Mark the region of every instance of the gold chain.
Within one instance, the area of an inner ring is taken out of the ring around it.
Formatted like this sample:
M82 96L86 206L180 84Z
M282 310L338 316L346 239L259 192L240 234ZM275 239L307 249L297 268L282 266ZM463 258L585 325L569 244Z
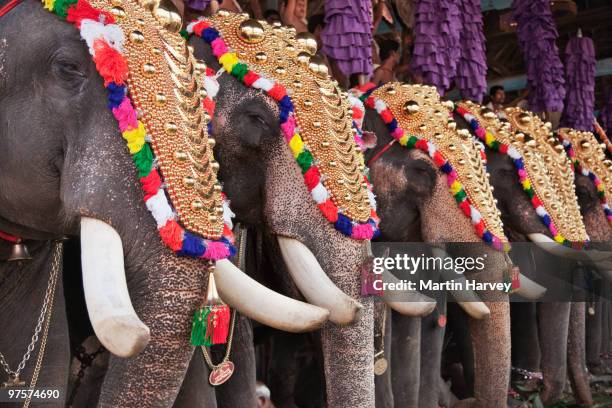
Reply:
M200 348L205 361L210 369L213 370L219 367L228 361L231 352L236 319L236 310L233 308L227 347L226 352L221 362L215 365L212 360L205 346L201 346ZM247 233L247 229L239 225L237 227L239 231L239 249L236 258L236 262L241 270L244 270L245 266L244 254L246 249Z
M377 353L375 349L375 353L374 357L376 358L381 355L384 355L385 339L386 320L387 318L387 308L385 304L383 307L383 316L381 328L380 339L381 337L380 344L380 348L378 352Z

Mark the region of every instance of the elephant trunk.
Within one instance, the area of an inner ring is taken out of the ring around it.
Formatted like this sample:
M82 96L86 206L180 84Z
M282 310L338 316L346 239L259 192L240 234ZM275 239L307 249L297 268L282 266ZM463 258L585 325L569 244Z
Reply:
M570 312L570 320L568 334L567 358L568 366L568 373L573 392L574 397L579 405L584 406L593 406L593 401L589 381L589 376L586 367L586 356L585 341L586 335L585 320L586 304L583 302L572 302Z

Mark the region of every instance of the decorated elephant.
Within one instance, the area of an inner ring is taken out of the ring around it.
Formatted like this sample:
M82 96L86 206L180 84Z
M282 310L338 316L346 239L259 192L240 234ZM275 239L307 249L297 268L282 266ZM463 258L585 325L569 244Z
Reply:
M358 96L365 102L366 110L364 129L376 133L376 145L366 150L366 160L378 200L378 207L381 218L381 240L403 242L423 241L427 243L473 243L461 247L461 253L449 253L456 256L475 256L486 253L488 263L485 272L466 274L466 278L489 282L503 282L507 277L508 264L506 255L507 243L488 183L479 150L466 133L456 131L447 106L441 102L434 87L391 83L376 89L370 86L361 88ZM498 293L480 293L484 299L485 309L480 309L477 302L467 302L474 353L479 356L475 361L475 398L460 402L457 406L505 406L507 385L510 365L509 344L510 340L509 311L506 294ZM395 404L410 406L428 407L437 405L440 392L440 357L442 348L443 330L436 320L445 310L439 310L432 320L423 319L421 337L421 354L425 349L429 355L422 359L420 379L404 375L403 370L396 372L392 368L406 366L413 355L418 357L418 353L407 353L400 349L401 341L393 341L391 375L402 380L393 382ZM394 317L391 332L404 331L413 322L404 322L397 325ZM394 363L396 350L406 361ZM417 325L410 333L421 329Z
M4 63L0 76L1 121L0 200L0 273L3 280L0 323L7 335L0 337L3 366L0 378L8 386L21 385L25 379L40 387L66 389L69 353L61 279L61 240L65 235L80 236L83 286L90 321L101 343L112 353L99 400L99 406L170 406L176 397L194 350L191 343L224 342L227 332L228 309L217 296L210 297L214 281L226 303L247 316L274 327L292 331L312 330L323 325L330 311L279 295L250 279L226 260L234 251L231 230L231 215L216 178L218 164L214 161L206 128L207 119L200 104L201 86L195 78L200 72L182 38L174 30L176 25L161 8L156 15L135 2L62 2L25 0L2 3L0 60ZM353 317L360 305L352 301L344 311ZM32 260L24 260L23 243L29 248ZM45 30L23 30L24 25L45 27ZM19 356L28 348L21 364ZM352 254L359 253L355 242Z
M590 235L592 248L607 249L610 240L606 235L607 224L605 210L601 205L595 185L579 173L575 180L571 165L560 140L552 135L549 124L544 124L535 116L516 108L506 109L509 123L502 123L488 110L469 102L460 102L454 112L464 120L478 138L486 144L491 179L508 234L515 241L532 240L546 252L534 250L521 256L527 268L544 269L552 261L546 253L574 260L591 261L604 259L610 255L600 251L577 251L569 248L572 242L580 247ZM541 364L544 378L543 400L548 403L559 399L565 383L566 353L571 357L570 373L576 397L587 404L591 400L586 371L577 368L585 365L576 360L584 357L584 337L578 334L584 332L584 319L579 311L571 312L577 319L570 319L570 308L584 309L583 305L560 302L546 302L538 305L539 330L535 322L535 304L513 304L513 311L516 315L512 325L517 334L514 341L513 363L520 368L536 372ZM565 263L555 273L553 279L562 278L572 282L576 263ZM567 350L568 331L572 339L571 350ZM538 227L537 217L542 221ZM547 275L539 272L540 278ZM571 292L565 295L569 300Z

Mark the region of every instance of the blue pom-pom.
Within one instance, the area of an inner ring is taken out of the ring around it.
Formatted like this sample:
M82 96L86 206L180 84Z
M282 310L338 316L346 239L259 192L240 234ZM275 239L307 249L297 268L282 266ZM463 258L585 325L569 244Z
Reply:
M493 236L490 231L485 231L483 234L482 238L485 242L490 243L493 241Z
M516 159L513 159L514 164L517 169L524 169L524 164L522 159L520 158Z
M294 106L292 102L290 97L287 95L285 95L279 102L279 106L282 108L289 109L287 110L294 111Z
M199 237L193 235L189 232L185 231L183 238L183 242L181 250L176 254L180 256L200 257L204 254L206 249L203 239Z
M126 87L123 85L119 85L115 83L109 83L106 88L108 93L108 108L111 109L116 108L120 105L124 98L126 94Z
M441 167L441 169L445 174L449 174L451 173L453 169L451 165L447 160Z
M396 119L394 117L389 124L387 126L390 133L394 132L397 128L398 127L398 123Z
M219 37L219 32L213 28L207 28L202 31L201 39L202 38L208 43L210 43Z
M344 215L342 214L338 214L338 218L334 225L335 228L342 233L347 236L351 236L352 232L352 223L350 219Z
M472 119L470 122L470 124L473 130L476 130L479 126L479 124L477 120L476 119Z
M551 219L549 215L547 214L545 214L542 218L543 223L548 227L549 227L551 223Z

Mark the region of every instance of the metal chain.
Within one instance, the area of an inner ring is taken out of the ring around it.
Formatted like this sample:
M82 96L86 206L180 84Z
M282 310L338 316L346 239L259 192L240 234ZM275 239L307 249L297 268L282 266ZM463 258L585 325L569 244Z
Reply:
M200 347L205 361L209 368L213 370L217 368L229 360L229 358L231 351L235 326L236 314L235 308L232 312L232 316L230 324L230 330L226 352L222 361L215 366L212 361L207 349L203 346ZM247 237L247 229L239 224L237 227L239 231L239 249L236 258L236 262L239 268L244 271L245 267L245 261L244 257L246 249Z
M41 353L39 353L39 360L43 360L40 356L44 350L44 346L46 342L49 324L53 303L55 289L58 279L59 271L61 264L63 248L61 240L54 243L52 266L46 291L41 311L33 335L25 353L22 358L16 370L12 371L3 354L0 351L0 364L6 373L13 378L19 378L21 372L25 366L35 348L37 341L38 343L40 333L43 329L43 324L46 320L47 322L43 336L43 341L41 345ZM37 370L40 370L39 361L35 370L35 374L37 378ZM35 379L33 376L33 382L35 385Z

